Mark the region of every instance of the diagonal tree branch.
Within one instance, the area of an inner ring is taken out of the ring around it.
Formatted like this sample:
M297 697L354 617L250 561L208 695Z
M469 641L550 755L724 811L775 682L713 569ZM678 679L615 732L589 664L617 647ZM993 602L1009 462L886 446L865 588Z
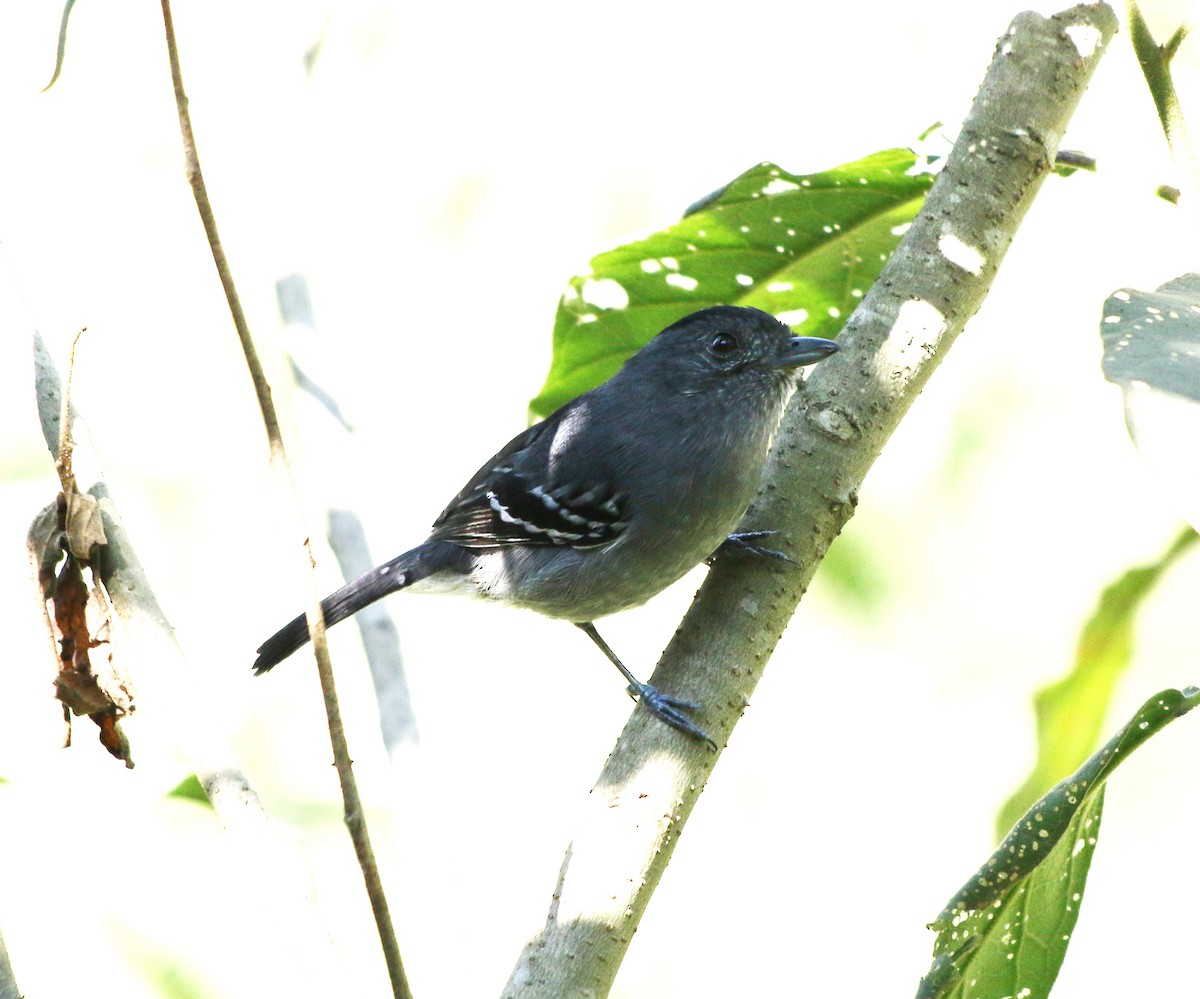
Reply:
M878 454L969 318L979 309L1009 244L1052 165L1061 136L1117 24L1107 4L1077 6L1049 19L1033 13L1018 14L1001 40L954 149L916 221L840 337L842 351L816 368L785 418L757 502L745 527L785 528L783 546L799 565L785 566L745 560L717 562L650 681L666 691L686 690L706 705L702 723L720 745L726 742L769 657L830 544L853 513L861 483ZM641 711L635 711L597 781L565 861L547 923L527 944L503 993L506 999L607 995L632 937L716 759L703 745L686 742Z
M21 993L15 978L3 939L0 937L0 999L21 999Z

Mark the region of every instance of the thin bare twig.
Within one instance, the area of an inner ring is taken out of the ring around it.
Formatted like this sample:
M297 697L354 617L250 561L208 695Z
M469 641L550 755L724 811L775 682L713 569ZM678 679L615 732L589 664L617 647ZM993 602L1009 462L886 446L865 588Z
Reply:
M64 492L69 493L75 489L72 455L73 451L71 434L70 403L74 373L76 352L79 341L86 328L77 333L72 343L66 387L64 392L60 418L58 457L57 464Z
M183 84L169 0L162 0L161 4L187 174L256 393L269 444L271 466L293 506L310 567L315 567L310 538L292 477L268 381L258 357L222 245L200 166ZM307 616L321 684L335 764L343 797L344 819L352 839L371 904L394 995L399 999L412 999L370 838L341 718L315 577L312 573L312 604Z

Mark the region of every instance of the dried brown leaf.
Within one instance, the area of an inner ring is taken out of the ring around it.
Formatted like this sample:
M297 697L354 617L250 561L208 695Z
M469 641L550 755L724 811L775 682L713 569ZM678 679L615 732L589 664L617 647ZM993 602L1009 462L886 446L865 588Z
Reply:
M67 495L66 531L70 550L77 558L88 562L93 556L94 546L107 544L99 501L89 494L73 492Z
M73 554L74 543L63 544L74 509L78 541L90 552L97 543L105 544L98 505L92 497L74 497L91 502L73 503L61 492L55 504L39 513L29 531L29 544L38 561L39 582L49 609L59 649L59 671L55 680L56 697L63 703L67 729L64 745L70 745L69 714L89 716L100 729L99 737L106 750L132 768L128 742L120 728L120 720L134 710L130 683L114 668L111 652L96 662L92 651L108 644L106 639L94 637L87 620L90 606L95 620L108 621L108 604L103 589L97 584L91 593L83 575L88 563Z

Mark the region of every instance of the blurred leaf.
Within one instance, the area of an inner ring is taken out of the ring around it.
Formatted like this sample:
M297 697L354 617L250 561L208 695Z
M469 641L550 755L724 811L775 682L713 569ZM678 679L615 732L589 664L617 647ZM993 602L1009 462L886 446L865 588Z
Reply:
M715 303L753 306L775 314L803 335L834 336L874 280L919 208L933 180L927 172L917 172L918 157L912 151L892 149L815 175L793 175L770 163L761 163L692 207L682 220L664 231L594 257L590 274L573 278L559 305L554 328L554 355L546 383L530 408L542 416L613 375L628 357L662 329L686 315Z
M886 544L884 539L864 538L862 532L843 532L831 546L822 562L817 585L832 590L830 597L841 611L857 613L865 618L872 618L883 608L899 571L901 579L907 567L897 567L893 572L892 557L894 553Z
M112 927L113 938L128 963L139 972L153 994L171 999L216 999L222 994L213 982L208 981L202 969L168 946L131 927L117 925Z
M938 932L932 965L917 991L918 999L992 999L1047 996L1059 972L1079 912L1086 879L1100 827L1104 784L1111 772L1138 746L1200 702L1200 690L1189 688L1185 691L1167 690L1148 700L1122 729L1074 774L1060 783L1030 808L989 859L955 896L931 926Z
M66 0L62 15L58 39L55 68L51 80L43 89L43 93L49 90L59 78L64 64L68 24L75 0Z
M1124 397L1126 422L1131 436L1193 527L1200 527L1200 462L1196 461L1195 443L1200 437L1200 274L1193 273L1175 279L1151 293L1122 288L1105 302L1101 333L1104 349L1103 370L1107 379L1121 386Z
M997 835L1003 835L1044 788L1079 766L1096 744L1116 685L1132 658L1134 626L1138 610L1168 568L1197 541L1197 534L1187 527L1156 563L1127 571L1103 592L1098 607L1082 630L1072 670L1061 679L1039 691L1035 699L1039 756L1028 778L1003 806L997 818Z
M195 774L190 774L167 793L167 797L193 801L211 809L212 805L199 780Z

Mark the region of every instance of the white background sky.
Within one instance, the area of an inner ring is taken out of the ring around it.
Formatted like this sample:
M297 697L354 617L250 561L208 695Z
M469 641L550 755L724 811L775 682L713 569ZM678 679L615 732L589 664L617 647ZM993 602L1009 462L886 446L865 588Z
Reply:
M764 158L805 173L908 142L939 119L952 135L1016 6L1000 2L501 5L180 2L175 12L197 137L223 236L262 351L282 379L274 280L299 270L310 280L321 340L293 348L340 395L360 431L357 451L293 447L310 502L352 502L365 514L379 559L413 545L466 475L520 427L545 374L556 296L594 253L672 222L688 204ZM1127 442L1118 391L1099 376L1101 302L1118 286L1150 288L1197 266L1197 243L1178 212L1151 194L1174 176L1125 32L1117 37L1063 144L1098 157L1100 174L1048 181L989 298L871 475L845 537L884 599L863 611L817 579L702 799L624 966L614 996L665 999L736 994L908 995L926 969L934 936L923 927L991 849L993 813L1032 762L1031 691L1062 673L1101 588L1129 566L1156 557L1178 530L1178 514ZM37 430L29 373L29 331L35 322L60 360L83 325L77 389L116 497L192 664L218 692L199 708L236 747L269 808L301 843L347 996L383 994L383 970L345 839L311 665L300 657L262 681L249 678L253 648L303 605L296 537L272 490L257 413L185 180L157 6L83 3L74 14L64 76L47 95L59 10L26 0L0 11L0 321L0 594L7 609L0 786L0 923L25 993L44 999L88 994L130 997L185 993L152 982L164 962L179 961L221 998L303 990L269 915L229 871L230 849L206 812L162 797L188 770L152 661L134 664L144 696L130 731L138 770L122 772L78 723L74 750L57 750L46 653L24 567L24 529L58 487ZM424 743L397 773L381 752L353 628L334 632L348 721L412 983L421 998L497 994L527 936L539 929L574 815L630 709L617 676L573 629L527 615L434 597L395 600ZM1113 780L1093 881L1057 995L1174 994L1194 973L1193 875L1200 726L1187 718L1146 748ZM1195 682L1195 557L1175 572L1144 616L1137 657L1108 729L1158 688ZM647 675L700 576L603 629L628 662ZM1185 110L1200 108L1200 44L1188 43L1177 64ZM1153 2L1146 13L1161 37L1196 7ZM300 57L324 33L311 80Z

